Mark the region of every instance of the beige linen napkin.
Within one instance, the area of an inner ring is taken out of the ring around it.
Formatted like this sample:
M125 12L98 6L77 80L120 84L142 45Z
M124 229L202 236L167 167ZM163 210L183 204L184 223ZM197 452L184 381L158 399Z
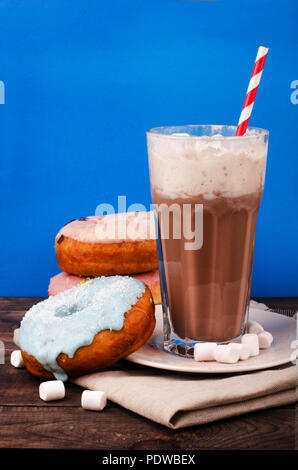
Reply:
M235 375L215 375L174 373L162 370L148 368L122 361L110 369L76 379L75 383L83 387L93 390L104 390L110 400L149 419L174 429L201 424L266 408L279 406L296 402L296 367L291 364L272 369Z

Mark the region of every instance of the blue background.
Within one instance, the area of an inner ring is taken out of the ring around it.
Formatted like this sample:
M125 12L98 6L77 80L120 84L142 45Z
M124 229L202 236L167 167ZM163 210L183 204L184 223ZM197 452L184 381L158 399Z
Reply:
M252 292L254 296L297 296L297 178L298 174L297 135L297 120L298 106L290 102L290 83L298 77L297 42L298 1L294 0L230 0L200 1L166 0L103 0L99 1L57 0L0 0L0 79L4 81L6 89L6 103L0 106L0 133L1 137L0 180L1 211L0 216L0 296L46 295L49 277L58 271L54 250L54 237L60 227L73 218L94 214L97 205L103 202L116 204L118 195L127 195L128 204L139 202L149 206L150 197L145 135L147 129L154 126L193 123L237 123L258 46L268 46L270 50L250 125L268 128L270 132L266 187L258 222Z

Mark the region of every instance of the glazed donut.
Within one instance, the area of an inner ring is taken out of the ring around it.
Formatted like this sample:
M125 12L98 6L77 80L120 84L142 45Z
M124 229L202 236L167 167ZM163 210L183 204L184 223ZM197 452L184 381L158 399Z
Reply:
M104 216L92 216L71 221L60 230L55 239L55 248L58 265L62 271L79 276L104 276L123 274L133 274L156 270L158 265L155 226L152 212L134 212L130 213L111 214Z
M59 293L69 289L75 286L90 280L90 278L86 277L81 277L63 272L51 277L49 285L48 290L49 296L57 295ZM160 289L159 274L158 270L154 270L146 273L137 274L133 274L130 276L138 279L145 283L149 288L153 297L155 305L160 304L161 302L161 294Z
M152 334L155 326L154 304L149 288L139 280L126 276L113 276L96 278L34 305L25 315L21 323L18 340L25 366L31 374L44 379L52 379L65 380L87 374L102 369L127 356L142 346Z

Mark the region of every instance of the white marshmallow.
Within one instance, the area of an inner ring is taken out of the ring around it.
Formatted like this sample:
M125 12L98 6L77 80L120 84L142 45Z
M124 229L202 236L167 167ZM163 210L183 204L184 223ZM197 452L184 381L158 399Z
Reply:
M259 334L258 333L259 348L262 349L269 349L273 341L273 337L271 333L266 331L264 331Z
M50 401L62 399L65 397L65 388L64 383L60 380L54 380L52 381L42 382L39 387L39 395L42 400L46 401Z
M264 329L258 322L251 320L247 322L247 333L258 334L265 330Z
M15 350L11 353L11 357L10 359L11 365L12 365L17 368L21 368L24 367L24 364L21 352L20 350Z
M233 349L233 348L239 351L239 359L242 360L246 360L249 358L250 354L250 349L246 344L238 343L231 343L230 342L229 347Z
M253 357L258 355L259 353L259 346L258 335L257 335L253 333L247 333L249 334L244 334L241 339L242 344L243 344L247 345L250 351L250 355L253 356Z
M215 353L214 353L216 361L222 363L236 363L239 359L240 356L239 351L237 348L231 348L230 345L218 345L215 350Z
M18 341L18 336L20 328L18 328L14 330L13 335L13 341L15 345L19 346Z
M205 343L199 343L195 344L194 349L194 360L197 361L213 361L215 360L214 353L217 346L218 345L216 343L208 342Z
M84 390L81 396L81 407L87 410L100 411L104 409L106 405L107 401L107 396L105 392L103 391L98 391Z

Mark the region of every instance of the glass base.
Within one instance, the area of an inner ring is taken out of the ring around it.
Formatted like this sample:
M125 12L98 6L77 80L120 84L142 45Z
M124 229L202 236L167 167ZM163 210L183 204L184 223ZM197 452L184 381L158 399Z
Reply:
M170 341L165 341L163 342L163 346L164 350L170 353L178 355L187 358L194 358L194 347L195 343L192 344L194 345L189 345L185 342L181 340L168 340Z
M194 341L188 338L182 339L175 335L171 338L165 337L163 343L163 349L167 352L186 358L194 359L194 348L195 344L203 343L208 342L206 341ZM213 342L217 344L226 344L237 340L241 337L244 332L241 332L241 334L233 338L222 341L208 341L209 342Z
M162 296L163 318L163 349L167 352L186 358L194 359L194 345L201 343L213 342L217 344L227 344L233 341L239 340L246 332L246 328L248 317L248 310L249 300L247 300L245 312L243 318L241 330L239 335L230 338L226 338L222 340L209 340L185 338L182 339L174 330L172 325L170 312L164 295L164 291L162 288Z
M161 292L163 316L163 349L167 352L186 358L194 359L194 346L199 343L213 342L217 344L227 344L233 341L239 340L246 332L246 328L248 317L250 292L248 292L245 311L243 315L241 330L239 335L221 340L208 340L189 338L181 338L175 331L172 324L170 311L167 301L163 269L159 260L159 269L161 281Z

